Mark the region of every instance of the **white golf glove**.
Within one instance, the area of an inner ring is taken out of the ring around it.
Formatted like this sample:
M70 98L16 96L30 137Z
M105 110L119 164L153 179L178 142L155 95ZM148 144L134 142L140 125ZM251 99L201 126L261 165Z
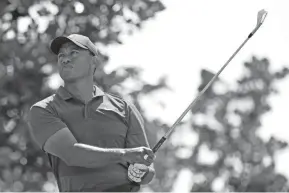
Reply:
M145 174L148 170L148 166L141 164L136 163L134 164L130 164L129 168L128 169L128 176L129 180L133 181L138 183L141 182L142 179L141 179Z

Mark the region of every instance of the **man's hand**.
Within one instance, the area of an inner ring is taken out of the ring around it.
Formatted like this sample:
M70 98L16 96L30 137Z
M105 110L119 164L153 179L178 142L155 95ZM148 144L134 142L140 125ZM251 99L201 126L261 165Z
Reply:
M130 163L130 165L128 171L128 178L132 181L142 184L146 184L150 182L153 179L154 175L154 169L149 169L151 168L147 166L150 166L156 157L151 149L146 147L139 147L135 148L131 148L125 149L125 152L123 157L123 161Z
M145 165L141 164L136 164L132 165L132 164L129 166L128 173L129 180L142 184L147 184L151 182L155 174L153 167L149 166L149 167Z
M145 174L148 170L148 166L141 164L130 164L129 168L128 169L128 176L130 180L138 183L141 182L142 179L141 179Z
M127 162L131 164L137 163L139 164L143 164L147 166L148 166L154 161L155 157L154 153L153 152L150 148L144 147L139 147L135 148L131 148L125 149L124 148L125 152L123 156L123 161ZM144 158L145 155L148 155L147 159Z

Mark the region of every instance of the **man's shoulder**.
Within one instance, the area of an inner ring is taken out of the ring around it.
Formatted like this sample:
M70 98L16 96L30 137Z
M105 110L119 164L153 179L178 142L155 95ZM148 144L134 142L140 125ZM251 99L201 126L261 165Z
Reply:
M111 100L116 101L124 105L128 105L130 104L129 100L130 101L128 97L119 95L112 93L105 92L105 95Z
M43 117L43 115L54 115L56 114L54 106L55 100L55 94L53 94L33 104L30 108L28 116L28 119L31 123L31 121L35 122L39 121L39 117Z
M116 100L123 101L124 103L124 98L122 96L109 92L105 92L105 94L108 98Z
M34 107L39 107L45 109L47 109L51 107L55 103L56 99L56 95L54 94L51 95L33 104L30 109L32 109Z

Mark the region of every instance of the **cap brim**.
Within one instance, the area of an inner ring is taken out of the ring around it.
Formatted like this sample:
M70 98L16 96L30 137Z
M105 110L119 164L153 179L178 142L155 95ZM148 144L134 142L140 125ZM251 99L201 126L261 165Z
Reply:
M58 55L60 48L63 44L68 42L72 42L78 46L85 49L89 49L88 48L81 44L67 37L62 36L55 38L51 43L50 48L53 53L57 55Z

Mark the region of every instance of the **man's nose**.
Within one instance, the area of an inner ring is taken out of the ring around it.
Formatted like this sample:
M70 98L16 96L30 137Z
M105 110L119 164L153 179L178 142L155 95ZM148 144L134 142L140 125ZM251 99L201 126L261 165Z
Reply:
M68 57L64 57L62 61L62 65L63 63L64 65L70 63L71 61L72 60Z

